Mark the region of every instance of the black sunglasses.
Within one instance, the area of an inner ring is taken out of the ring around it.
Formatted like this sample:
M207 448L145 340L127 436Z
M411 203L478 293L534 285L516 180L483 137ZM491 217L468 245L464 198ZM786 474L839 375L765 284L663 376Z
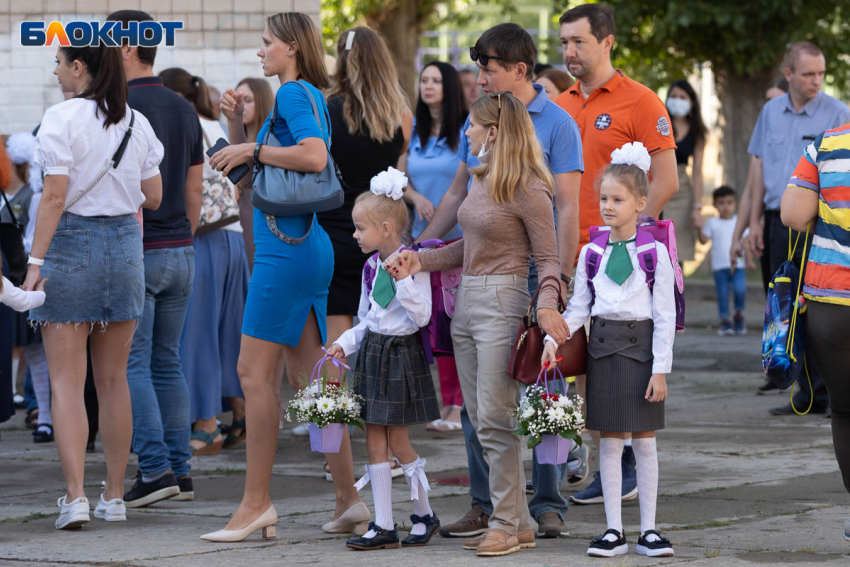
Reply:
M480 62L481 66L486 67L488 64L490 59L506 61L506 59L502 57L494 56L479 52L475 47L470 47L470 57L473 62Z

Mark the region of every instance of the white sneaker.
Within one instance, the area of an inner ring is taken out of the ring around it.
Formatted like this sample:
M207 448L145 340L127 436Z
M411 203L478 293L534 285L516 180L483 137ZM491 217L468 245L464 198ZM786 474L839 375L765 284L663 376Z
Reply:
M126 507L124 502L120 497L106 502L103 498L103 494L101 494L99 501L95 509L94 514L95 517L111 522L126 521Z
M66 496L62 496L57 500L57 504L61 509L60 514L55 523L56 529L72 529L79 528L84 524L90 522L90 511L88 499L84 497L79 497L70 503L66 503Z
M309 423L302 423L291 430L292 435L302 437L309 436Z

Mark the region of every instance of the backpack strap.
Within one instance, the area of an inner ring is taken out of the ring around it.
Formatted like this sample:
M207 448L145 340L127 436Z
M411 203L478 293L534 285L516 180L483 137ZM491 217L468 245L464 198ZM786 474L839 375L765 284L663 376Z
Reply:
M587 284L591 292L591 308L595 302L595 288L593 282L593 278L598 274L602 258L606 248L610 232L609 228L595 227L591 229L591 239L587 246L587 251L585 256L585 260L587 277Z
M641 268L646 273L646 282L649 287L651 294L653 290L655 279L657 263L658 262L657 255L656 242L651 233L638 227L636 235L636 249L639 263Z
M377 252L368 258L364 265L363 274L363 284L366 289L367 296L371 295L372 288L379 262L379 253Z

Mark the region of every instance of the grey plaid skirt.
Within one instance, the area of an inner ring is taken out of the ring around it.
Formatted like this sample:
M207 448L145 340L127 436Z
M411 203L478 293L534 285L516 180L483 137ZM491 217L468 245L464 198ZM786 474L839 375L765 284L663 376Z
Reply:
M588 345L586 394L587 402L586 428L590 430L604 432L638 432L659 430L665 428L664 402L649 402L644 398L652 373L653 357L652 352L653 324L652 320L632 321L609 320L596 317L592 319Z
M440 412L432 377L418 333L406 336L388 336L369 331L361 344L355 369L354 392L365 399L360 415L366 423L391 426L403 426L426 423L440 418Z

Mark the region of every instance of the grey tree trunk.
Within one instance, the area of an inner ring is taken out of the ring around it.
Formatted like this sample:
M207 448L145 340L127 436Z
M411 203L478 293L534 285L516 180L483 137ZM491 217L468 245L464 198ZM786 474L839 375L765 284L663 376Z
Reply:
M739 194L743 191L747 179L750 157L747 150L753 130L759 114L766 101L765 92L776 75L776 71L769 69L751 76L737 75L732 72L717 71L716 83L720 105L719 125L721 129L720 152L720 162L724 170L723 182L734 187Z

